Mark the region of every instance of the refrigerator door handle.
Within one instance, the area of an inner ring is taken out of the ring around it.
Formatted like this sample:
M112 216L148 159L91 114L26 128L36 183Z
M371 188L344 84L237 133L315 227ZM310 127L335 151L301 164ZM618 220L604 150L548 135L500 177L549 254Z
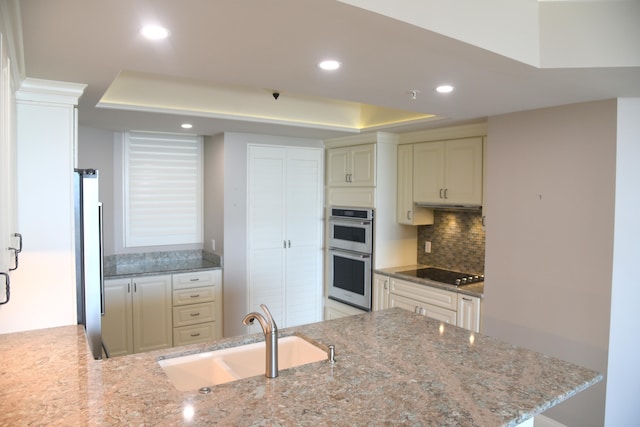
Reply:
M99 254L100 276L100 287L101 309L101 316L105 316L105 298L104 275L103 256L104 250L103 243L104 239L103 232L103 206L100 201L98 204L98 213L99 217L98 221L99 229L99 236L100 240L99 245Z
M10 275L4 272L0 272L0 275L4 276L5 280L5 300L1 302L0 301L0 305L3 305L8 303L10 299Z

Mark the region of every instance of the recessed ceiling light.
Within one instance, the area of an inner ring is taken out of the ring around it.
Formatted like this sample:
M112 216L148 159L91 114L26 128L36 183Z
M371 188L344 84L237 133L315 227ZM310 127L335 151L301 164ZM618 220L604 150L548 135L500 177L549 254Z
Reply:
M152 40L159 40L167 38L170 32L165 28L160 26L153 25L149 25L142 28L140 32L145 37Z
M436 90L437 92L442 93L449 93L453 91L454 89L454 87L450 85L441 85L436 88Z
M188 123L184 123L180 126L184 129L190 129L194 126L192 124Z
M338 70L336 69L340 68L341 64L339 61L335 60L324 60L318 64L319 67L324 70L330 70L328 71L334 70Z

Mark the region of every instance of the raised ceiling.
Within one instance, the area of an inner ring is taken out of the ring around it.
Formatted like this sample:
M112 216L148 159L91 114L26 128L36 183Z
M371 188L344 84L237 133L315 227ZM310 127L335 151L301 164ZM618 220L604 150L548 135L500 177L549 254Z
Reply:
M180 132L180 122L189 121L195 125L189 132L208 134L235 131L324 138L373 130L401 131L483 119L488 116L528 109L617 97L640 96L640 62L628 50L640 36L640 8L637 1L556 2L514 1L508 11L499 9L500 1L483 2L482 14L471 9L455 12L447 1L386 1L282 0L261 1L239 0L111 0L107 1L65 0L20 0L26 77L89 84L79 104L80 125L113 130L135 129ZM153 43L139 36L140 27L149 23L161 24L171 31L169 39ZM344 67L330 74L315 65L329 57L341 61ZM433 91L441 83L453 84L457 90L445 96ZM580 25L568 25L568 16ZM553 42L562 34L561 45ZM281 93L277 101L272 92Z

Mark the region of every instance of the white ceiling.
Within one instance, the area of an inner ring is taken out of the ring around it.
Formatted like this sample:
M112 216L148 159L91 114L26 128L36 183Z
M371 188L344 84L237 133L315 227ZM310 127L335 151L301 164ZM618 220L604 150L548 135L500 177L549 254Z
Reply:
M568 59L570 66L542 68L510 58L510 40L518 40L518 30L504 25L505 16L497 13L495 23L486 12L479 23L472 15L447 12L438 20L465 29L463 38L455 31L429 31L429 19L419 19L411 24L402 21L409 8L396 13L383 12L395 19L334 0L55 0L20 0L23 36L25 71L27 77L89 84L79 104L80 125L113 130L151 130L180 132L179 124L187 120L195 124L190 133L209 134L232 131L326 138L375 129L401 131L479 120L492 115L543 107L618 97L640 96L640 66L633 55L625 55L629 46L638 46L633 24L628 43L622 38L631 22L640 28L640 8L637 1L597 2L601 5L631 4L618 28L618 39L599 37L603 34L617 34L605 25L578 24L580 37L572 46L560 27L561 20L548 19L544 33L540 23L540 46L559 46L550 56ZM343 127L317 123L320 113L312 109L307 120L288 120L286 110L296 109L304 116L309 100L328 106L358 103L439 116L439 120L421 120L400 126L371 127L355 124ZM196 94L191 108L183 98L178 107L172 90L156 90L142 97L136 86L116 100L102 103L110 108L95 108L111 86L114 93L118 75L153 76L169 86L186 81ZM160 23L171 30L170 38L156 44L143 39L137 32L145 23ZM330 56L344 63L340 71L328 74L316 67L317 62ZM571 61L571 52L576 52L576 58L597 58L608 63L596 68ZM455 92L443 97L432 89L442 82L455 85ZM247 117L237 112L259 105L262 111ZM469 42L472 31L478 31L479 48ZM425 3L406 1L398 1L399 8ZM211 91L212 87L227 89L224 96ZM603 55L608 44L616 56ZM632 58L631 65L622 63L616 58ZM412 90L420 91L414 101L408 92ZM424 0L442 6L446 0ZM532 0L520 0L530 11ZM498 38L502 47L490 49ZM281 94L277 101L271 96L274 90ZM493 0L486 3L495 7L501 3ZM566 4L585 4L594 2L562 2ZM562 37L562 43L553 43L554 37ZM603 40L598 47L590 40ZM580 19L573 9L570 16ZM263 95L265 102L254 99Z

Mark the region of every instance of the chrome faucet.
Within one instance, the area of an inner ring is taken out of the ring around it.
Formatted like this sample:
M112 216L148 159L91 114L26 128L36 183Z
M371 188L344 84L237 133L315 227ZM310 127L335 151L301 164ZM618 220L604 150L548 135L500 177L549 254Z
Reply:
M266 352L266 363L265 376L268 378L274 378L278 376L278 344L277 327L269 310L266 305L260 303L260 307L265 311L266 319L262 314L255 312L251 312L245 316L242 322L245 325L253 324L254 320L258 320L265 336Z

